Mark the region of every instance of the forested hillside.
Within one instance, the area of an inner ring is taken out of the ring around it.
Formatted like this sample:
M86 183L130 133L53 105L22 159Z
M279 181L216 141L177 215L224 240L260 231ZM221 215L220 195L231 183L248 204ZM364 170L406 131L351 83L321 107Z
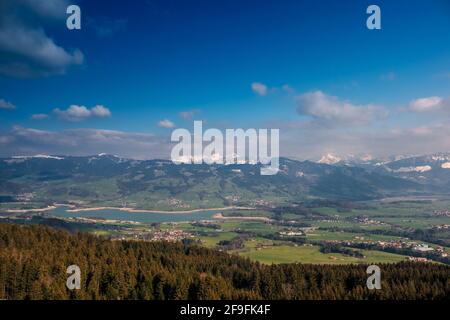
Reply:
M28 226L8 224L0 224L0 299L7 299L448 299L450 295L450 267L436 264L407 263L380 265L382 272L382 290L367 290L366 285L366 265L347 265L343 266L290 264L267 266L221 252L179 243L110 241L87 234L73 234L41 226ZM66 267L74 263L81 268L81 290L69 291L66 287Z
M54 203L68 203L80 206L112 206L117 207L128 206L141 209L170 210L220 207L232 205L256 205L262 203L283 203L319 197L343 200L364 200L396 195L404 195L410 192L423 192L423 186L403 179L373 172L369 172L362 168L321 164L306 161L302 162L284 158L280 158L280 173L272 176L261 176L259 165L178 165L166 160L139 161L103 155L90 157L40 158L16 158L0 159L0 204L17 202L17 209L41 207Z

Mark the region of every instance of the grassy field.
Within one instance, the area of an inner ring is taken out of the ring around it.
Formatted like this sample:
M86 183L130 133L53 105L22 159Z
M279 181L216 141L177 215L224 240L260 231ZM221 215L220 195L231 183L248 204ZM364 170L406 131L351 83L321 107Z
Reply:
M377 251L373 251L361 250L367 258L357 258L335 253L331 253L325 254L320 252L318 246L303 246L281 245L279 246L271 246L258 249L254 248L248 248L248 250L237 252L242 256L267 264L288 263L297 263L330 264L365 263L392 263L402 261L407 257L399 255Z
M202 245L206 247L210 247L211 248L217 246L219 241L228 240L230 240L237 236L237 234L233 232L218 232L216 234L218 235L214 236L202 236L198 237L200 240Z

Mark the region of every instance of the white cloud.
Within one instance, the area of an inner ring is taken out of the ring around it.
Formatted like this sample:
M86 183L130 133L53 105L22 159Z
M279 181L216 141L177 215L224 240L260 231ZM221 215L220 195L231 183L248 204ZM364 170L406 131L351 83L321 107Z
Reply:
M422 98L414 100L409 103L408 110L414 112L450 112L450 99L445 99L441 97L437 96L432 96L430 97Z
M7 101L3 99L0 99L0 109L7 109L11 110L16 108L16 106L10 102Z
M90 109L84 106L75 105L71 105L67 110L63 110L56 108L52 111L62 119L69 121L80 121L86 119L95 117L100 118L110 117L111 113L109 109L101 105L98 105Z
M164 128L174 128L175 126L175 124L171 121L167 119L163 119L165 120L162 120L158 122L158 126Z
M357 104L335 97L327 95L320 91L306 93L297 97L297 112L304 117L296 120L284 121L274 121L266 123L265 127L280 128L280 154L287 157L316 160L329 153L342 158L347 158L351 155L371 155L375 158L401 154L428 154L438 152L445 152L450 150L450 120L446 116L432 119L426 118L411 123L403 120L404 113L397 113L390 117L384 107L371 104ZM439 97L431 97L412 101L408 107L411 111L411 106L417 111L447 111L450 116L450 105L447 100Z
M267 95L268 91L268 89L266 85L262 83L256 82L255 82L251 84L252 91L261 96L263 96Z
M54 74L63 74L71 65L79 65L83 63L84 57L81 51L77 49L70 52L58 45L47 35L42 27L36 24L36 20L41 24L52 19L59 19L65 16L66 1L60 0L41 1L23 0L16 1L8 0L2 0L6 2L0 8L0 54L2 57L0 64L0 74L16 77L27 77L46 76Z
M43 120L48 118L49 116L46 114L34 114L30 117L34 120Z
M64 110L60 110L59 108L54 109L54 113L61 117L63 119L70 121L78 121L83 119L88 118L91 116L91 112L84 106L71 105L68 109Z
M350 123L355 125L360 124L367 124L379 118L386 116L386 111L383 107L369 104L370 105L355 105L346 101L340 100L336 97L327 95L320 91L306 93L297 97L297 112L301 115L306 115L312 117L313 119L331 124L346 123Z
M90 110L93 116L103 118L112 116L110 110L102 105L97 105Z

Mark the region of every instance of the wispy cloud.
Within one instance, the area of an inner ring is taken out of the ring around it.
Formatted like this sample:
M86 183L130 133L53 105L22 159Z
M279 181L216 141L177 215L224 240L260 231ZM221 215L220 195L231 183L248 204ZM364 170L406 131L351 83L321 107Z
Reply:
M268 87L264 84L259 82L255 82L251 84L252 91L257 94L261 96L263 96L267 95L268 91Z
M9 132L0 134L0 156L45 154L62 155L91 155L103 152L120 156L139 159L166 158L170 157L170 151L171 145L169 139L150 134L98 129L79 129L56 131L40 130L16 126Z
M175 124L171 121L167 119L164 119L158 122L158 126L164 128L174 128L175 126Z
M6 109L11 110L16 108L16 106L10 102L3 99L0 99L0 109Z
M11 0L3 0L0 9L0 54L2 58L0 61L0 74L15 77L29 77L46 76L56 74L62 74L66 72L67 68L73 65L81 65L84 59L84 55L80 50L76 49L71 52L56 44L54 40L49 37L44 30L42 24L50 20L65 18L65 9L68 5L68 1L62 0L40 1L23 0L19 1ZM35 24L36 20L40 22L40 25Z
M297 97L297 114L309 116L316 121L334 125L342 123L356 125L358 125L370 123L375 120L386 116L387 112L384 107L370 104L366 105L356 105L344 100L341 100L334 96L327 95L321 91L317 91L313 92L308 92Z
M41 114L43 113L39 114L33 114L31 117L31 119L36 120L43 120L49 118L49 115L45 114Z
M433 96L429 97L421 98L413 100L409 103L407 111L426 113L441 113L439 114L445 113L450 115L450 98L445 98L437 96Z

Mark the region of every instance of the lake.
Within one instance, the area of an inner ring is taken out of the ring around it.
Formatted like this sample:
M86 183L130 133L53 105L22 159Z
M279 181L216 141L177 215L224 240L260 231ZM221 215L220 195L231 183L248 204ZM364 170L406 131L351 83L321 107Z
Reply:
M71 208L61 206L49 211L47 211L48 215L56 217L74 218L78 217L91 218L100 218L114 220L125 220L145 223L160 222L175 222L186 221L207 220L211 220L214 214L222 212L221 210L208 210L189 213L163 213L143 212L135 213L123 211L115 209L107 209L87 211L71 212L66 211Z

